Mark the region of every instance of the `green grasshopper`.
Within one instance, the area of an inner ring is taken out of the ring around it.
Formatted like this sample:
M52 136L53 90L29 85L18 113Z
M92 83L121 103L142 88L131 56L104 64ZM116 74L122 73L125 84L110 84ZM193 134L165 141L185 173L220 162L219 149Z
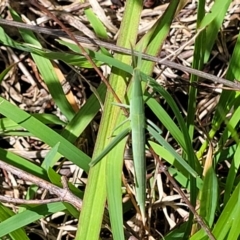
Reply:
M136 199L139 206L143 221L144 223L145 215L146 183L146 174L145 151L145 122L144 105L142 88L141 83L141 74L140 70L141 60L141 55L140 53L137 60L133 55L133 68L134 66L132 77L132 90L130 102L130 116L128 120L131 122L130 127L125 130L116 137L102 153L102 154L92 161L91 160L90 166L94 165L99 161L119 142L132 130L132 146L134 163L135 175L135 179ZM119 106L129 107L125 105L121 105ZM126 122L124 121L122 124Z
M132 93L130 103L130 115L132 135L132 146L134 163L135 175L135 179L136 199L138 204L140 208L141 213L143 222L145 222L145 215L146 183L146 172L145 149L145 119L144 104L142 88L141 83L141 75L140 68L141 58L139 54L138 63L134 62L135 58L133 56L133 63L135 67L133 71L132 86Z

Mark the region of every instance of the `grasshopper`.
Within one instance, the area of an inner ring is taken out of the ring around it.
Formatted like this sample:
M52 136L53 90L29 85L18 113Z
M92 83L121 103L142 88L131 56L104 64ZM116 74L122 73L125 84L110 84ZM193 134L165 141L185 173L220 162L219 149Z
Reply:
M146 172L145 149L145 121L144 104L142 88L141 83L141 74L140 70L141 60L141 56L139 55L137 63L133 61L135 67L133 71L132 86L132 93L130 103L130 116L132 135L132 146L134 163L135 175L135 179L136 199L138 204L140 208L141 213L143 222L144 223L145 219L145 215L146 183ZM135 60L134 56L132 60Z
M133 55L133 68L134 66L132 77L132 91L130 101L130 107L125 105L121 104L115 104L122 107L129 107L130 109L130 115L128 120L130 120L130 127L129 127L113 139L113 140L99 156L90 163L90 167L94 165L99 161L119 142L131 131L132 133L132 145L134 164L135 174L134 181L135 179L136 199L139 206L143 221L144 223L145 215L146 183L146 173L145 150L145 123L144 104L142 88L141 83L141 73L140 69L141 63L141 55L140 53L137 60ZM124 121L122 124L126 123Z

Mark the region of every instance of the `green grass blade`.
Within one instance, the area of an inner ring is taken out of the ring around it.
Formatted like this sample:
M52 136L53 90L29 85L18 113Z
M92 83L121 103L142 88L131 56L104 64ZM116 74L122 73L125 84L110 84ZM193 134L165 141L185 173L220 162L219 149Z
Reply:
M63 203L49 203L51 204L42 205L30 208L29 209L24 211L9 218L0 224L0 237L2 237L11 232L27 225L36 221L41 218L51 214L65 210L65 207Z
M58 59L63 61L71 65L73 65L86 68L92 68L92 65L88 62L86 62L86 60L84 56L74 54L59 52L54 52L47 49L44 49L41 47L36 46L25 43L19 43L15 41L14 41L6 34L2 28L0 28L0 41L3 45L11 47L23 51L32 53L48 59ZM100 54L96 54L100 60L105 58L103 54L99 53ZM73 44L63 42L65 41L58 41L61 43L65 43L66 46L73 45L77 48L77 46ZM98 65L103 64L103 62L94 62ZM75 52L79 52L79 49L78 51ZM93 52L92 55L94 55Z
M177 153L176 152L172 146L160 135L154 130L151 126L147 125L147 129L152 136L166 149L170 152L179 164L194 177L196 178L198 175L196 171L194 171L190 165Z
M216 0L211 8L209 13L205 15L205 1L200 1L198 5L197 26L197 31L201 31L197 37L194 46L194 51L193 68L201 70L203 67L203 63L206 63L212 51L212 48L216 38L217 38L218 32L221 26L228 8L231 1ZM194 125L196 102L197 89L191 86L190 85L189 92L188 111L187 119L187 123L189 130L190 139L193 140L194 130ZM203 206L209 204L208 209L202 210L205 218L206 211L216 211L213 205L214 198L208 198L206 202L202 201ZM195 204L197 194L194 179L191 179L192 184L191 191L191 200L192 204ZM218 127L209 133L208 139L211 139L214 135ZM194 82L198 81L198 77L192 75L190 82ZM195 165L197 161L192 161L193 159L189 158L191 167ZM226 103L229 96L224 96L224 107L226 110ZM203 146L201 150L201 154L203 153L203 149L207 146L207 142ZM216 124L220 127L220 121ZM190 231L190 224L189 229Z
M78 137L83 133L85 129L90 123L99 110L100 106L98 99L95 94L92 94L85 104L83 106L76 114L72 120L66 125L64 129L61 133L61 136L65 138L67 140L72 143L75 143ZM97 92L98 96L100 97L101 101L103 101L105 96L106 90L106 88L104 84L102 84L98 87ZM54 159L53 162L57 162L62 156L61 154L57 154Z
M190 191L189 180L189 175L187 171L183 169L183 171L179 171L178 169L182 169L182 166L176 161L174 156L168 150L162 146L154 142L150 141L149 142L150 146L151 146L157 155L162 156L160 157L164 159L171 165L175 167L169 167L168 170L171 175L174 176L174 179L179 182L180 185ZM197 177L197 185L198 189L201 189L203 185L203 182L201 178L199 177ZM187 175L182 173L184 173L187 172Z
M149 54L154 56L158 53L160 52L162 44L167 36L169 32L170 26L173 20L177 8L179 4L179 1L174 1L170 2L168 7L164 12L163 14L154 25L141 39L138 43L137 46L137 50L145 49L145 52ZM142 71L146 73L147 70L149 74L150 74L154 65L150 62L147 64L143 61L142 67Z
M20 109L16 106L10 103L4 99L0 97L0 113L7 117L11 119L15 122L23 127L49 145L53 146L59 142L60 142L59 150L60 154L64 155L67 158L86 171L88 171L89 167L90 158L76 147L68 141L65 138L58 134L50 128L43 124L35 118L29 114Z
M199 29L206 28L206 39L205 44L207 48L207 51L205 51L204 56L204 63L206 63L209 58L211 51L212 48L218 35L219 30L222 26L222 24L228 10L229 6L232 1L230 0L216 0L213 5L209 12L204 17L199 24Z
M90 170L89 177L93 174L95 179L89 179L87 186L85 190L84 200L84 204L80 216L79 221L79 225L78 229L75 240L87 239L91 240L92 239L99 239L99 233L103 216L105 204L106 196L106 188L105 184L106 178L105 163L103 163L104 159L100 163L94 166L92 170ZM97 193L93 196L90 194L85 195L88 191ZM100 181L101 185L97 185ZM93 222L96 224L88 224ZM84 236L84 238L81 237ZM91 233L92 230L92 235Z
M224 120L222 117L224 115L225 117L235 103L239 96L239 92L231 91L223 91L222 93L216 109L215 114L212 121L212 128L210 132L209 131L209 136L207 140L203 143L197 154L197 158L201 158L205 150L208 146L209 142L215 135ZM228 70L226 74L226 79L232 80L236 79L240 79L240 70L239 72L240 66L239 60L240 50L240 34L238 34L238 36L234 49L232 56L230 60Z
M219 141L219 142L223 144L227 142L230 137L232 137L236 143L236 146L232 155L231 160L231 164L227 177L224 196L224 205L227 202L232 192L236 178L238 170L240 166L239 154L240 148L240 143L237 131L237 126L239 122L239 120L240 108L238 107L233 114L229 120L225 119L226 128L223 132L222 136ZM236 99L235 104L237 107L240 103L240 99ZM223 120L225 118L224 114L224 110L222 108L222 116ZM223 147L220 147L219 151L222 151ZM220 107L219 110L221 109Z
M206 34L205 29L203 29L196 38L194 46L194 51L192 67L195 69L201 70L203 66L204 56L204 54L206 50ZM196 104L197 88L190 86L189 89L189 93L187 121L187 126L189 131L189 135L191 140L193 139L194 129L194 121L196 109ZM204 16L205 12L205 1L201 1L198 5L197 18L197 27L200 23L200 22ZM194 75L191 75L190 82L194 83L198 81L198 77Z
M59 147L60 143L59 142L54 146L53 146L44 159L41 165L42 168L46 170L47 174L49 169L49 168L53 167L55 163L53 160L55 156L58 152Z
M0 121L0 133L3 135L9 134L7 133L12 130L13 131L20 131L24 129L9 118L1 118ZM51 114L30 114L33 116L37 119L43 123L47 125L50 124L54 124L55 126L57 125L64 126L67 124L62 121L56 116Z
M225 188L224 199L224 204L226 204L232 192L234 185L234 181L236 180L236 176L238 172L240 165L239 155L240 153L240 145L238 144L236 151L233 157L232 161L228 174Z
M184 144L182 140L179 141L179 137L176 137L176 133L173 132L175 134L176 140L177 140L184 146L186 146L184 149L187 155L187 160L191 158L192 159L193 159L195 163L194 167L196 172L197 171L200 176L202 169L199 163L196 158L195 154L193 150L192 145L185 122L175 102L170 94L161 86L152 79L144 74L142 74L142 79L148 83L151 87L163 97L171 108L177 120L181 130L185 144ZM167 121L165 126L172 134L172 126L171 121L169 125ZM151 106L153 102L149 100L149 104L147 101L147 106L148 104L150 108L153 106ZM176 129L174 126L174 131L176 131Z
M214 170L211 166L207 171L203 181L203 186L200 193L200 216L202 216L210 227L213 225L215 216L215 212L217 207L218 197L218 180Z
M23 51L33 53L48 59L53 59L51 60L57 59L63 61L68 64L86 68L92 68L92 67L88 62L87 63L84 56L68 53L54 52L47 49L39 48L35 46L31 45L24 44L14 41L6 34L2 28L0 28L0 41L3 45L7 46ZM104 63L110 65L108 66L113 66L125 72L132 74L133 69L131 65L127 65L127 64L112 57L108 54L99 52L95 52L88 50L87 50L89 54L92 58L96 60L95 64L99 65ZM59 43L67 47L77 53L81 53L77 45L72 43L66 42L61 40L57 40Z
M95 94L92 94L88 99L86 102L76 114L72 120L66 125L64 130L60 134L69 141L73 143L76 141L79 136L83 133L86 128L91 122L100 109L100 104ZM106 93L106 88L104 84L100 84L100 85L97 90L97 94L100 98L102 102L103 101Z
M9 230L12 232L5 233L10 235L11 239L16 240L20 240L18 239L25 240L29 240L25 231L21 228L16 228L16 230ZM7 219L12 218L10 217L14 216L14 212L10 210L10 209L6 207L1 204L0 205L0 224L6 220Z
M238 239L240 234L240 230L239 225L237 219L239 219L240 215L240 184L239 182L235 189L228 202L221 213L221 214L216 223L213 230L213 233L217 240L234 239ZM207 240L208 238L203 231L204 230L200 230L200 231L193 235L190 239L193 240ZM234 223L237 222L237 224Z
M220 239L225 239L228 233L228 232L231 228L235 226L231 224L238 219L239 219L240 215L240 210L239 206L240 202L239 203L240 195L240 183L238 183L238 185L235 189L224 209L221 214L213 230L213 232L217 239L222 240ZM240 230L239 225L237 229L237 234L231 239L236 239L238 238L240 234Z
M102 39L106 39L106 40L108 39L108 35L105 27L99 19L94 13L91 8L84 10L86 16L91 24L98 38Z
M11 152L4 149L0 148L0 158L7 163L12 165L16 167L32 174L38 177L43 179L48 180L47 174L46 173L42 168L15 154Z
M228 238L229 240L234 239L239 239L240 233L239 226L239 222L235 220L235 222L233 219L232 224L229 234L228 232ZM238 201L237 205L235 207L236 212L238 217L239 217L240 213L240 201ZM240 198L240 193L239 196Z
M195 41L192 67L196 69L201 70L203 66L204 58L204 54L206 50L206 34L205 29L202 29L202 30L197 37ZM196 106L197 88L193 87L190 84L189 91L188 107L187 112L188 112L186 121L190 139L191 142L193 142L194 131L195 129L194 120L195 118ZM190 201L193 206L195 206L197 197L196 179L191 176L190 177ZM198 27L200 22L203 18L205 14L205 0L199 2L197 10L197 29ZM186 238L189 234L192 226L193 215L191 212L190 217L190 221L188 221L188 226L187 224L185 236ZM187 155L187 158L191 167L195 168L196 164L196 158L189 158ZM194 75L191 75L190 82L194 83L198 81L198 77Z
M44 159L41 165L41 166L47 173L48 177L51 182L52 183L62 188L61 178L59 174L57 174L55 170L51 167L53 167L55 163L55 158L58 153L59 145L59 143L57 143L48 153ZM64 204L71 215L78 219L79 216L79 212L71 205L66 203L62 203ZM82 198L83 197L83 193L78 190L73 184L69 183L68 185L69 189L73 192L78 196Z
M187 149L187 148L185 140L183 134L180 130L178 126L174 123L173 119L169 116L168 112L155 100L157 99L149 98L148 96L143 98L148 101L146 102L149 107L155 115L163 125L171 134L178 143L183 149L185 152ZM177 110L177 106L175 106L176 108Z

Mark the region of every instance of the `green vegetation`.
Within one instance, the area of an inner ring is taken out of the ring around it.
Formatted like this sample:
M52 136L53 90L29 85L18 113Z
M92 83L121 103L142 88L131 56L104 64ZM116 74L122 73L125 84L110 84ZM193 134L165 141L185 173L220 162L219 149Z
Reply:
M64 212L73 219L79 218L74 234L76 239L94 240L99 239L103 221L111 231L113 239L124 240L135 234L138 240L151 235L153 239L160 239L163 233L165 239L189 239L193 240L206 239L239 239L240 229L236 220L240 218L240 206L238 202L240 190L238 171L240 163L238 153L240 149L238 133L239 129L239 89L222 90L214 110L208 118L208 122L198 124L197 111L200 77L193 75L189 76L187 115L168 90L155 81L152 75L156 62L143 60L140 53L137 59L142 63L137 66L133 60L134 56L118 53L111 56L103 46L98 50L85 50L97 66L108 65L111 69L109 83L123 104L115 104L117 100L102 82L95 90L90 82L92 93L77 113L64 92L55 69L57 64L52 60L61 60L67 66L90 69L94 67L85 59L77 45L60 39L57 44L68 50L64 52L43 48L35 34L29 30L20 29L21 40L14 40L0 27L0 44L30 54L54 102L67 121L62 121L53 113L29 113L0 96L1 132L2 137L12 136L33 137L48 145L50 150L39 166L7 149L0 148L0 159L5 162L50 183L60 187L65 186L55 166L67 159L84 171L87 176L86 186L80 189L69 183L70 191L83 200L80 212L68 202L52 202L41 204L22 204L17 213L2 203L0 205L0 237L7 235L12 239L29 239L26 228L29 224L58 212ZM142 0L126 0L124 13L120 28L116 45L154 56L158 56L165 41L169 35L174 18L189 5L188 1L171 1L164 12L147 33L139 37L138 33L143 5ZM192 67L199 70L210 64L211 54L224 30L223 22L232 1L226 0L216 0L206 12L206 1L199 1L197 8L195 35L193 46ZM102 112L101 119L92 156L88 156L86 152L75 145L77 138L83 135L88 126L92 123L98 113ZM235 39L225 76L230 82L240 78L239 54L240 50L240 34ZM87 18L98 37L108 40L107 30L91 8L84 10ZM132 147L134 161L132 173L123 164L126 145ZM134 232L123 215L130 213L135 216L139 230ZM32 185L27 188L26 200L33 199L38 190L38 186ZM143 107L150 112L150 123L144 125ZM1 83L15 64L3 70L0 76ZM11 9L10 13L15 21L21 21L18 13ZM204 133L202 141L197 141L199 125ZM165 175L166 170L172 176L179 189ZM190 204L181 198L180 189L189 198ZM144 147L150 155L151 160L145 160ZM169 216L168 211L178 220L177 225ZM131 124L122 124L130 116ZM223 175L219 170L220 166L226 170ZM191 205L197 212L191 211ZM164 196L166 191L170 196ZM158 216L157 211L163 211ZM127 196L127 201L122 200Z

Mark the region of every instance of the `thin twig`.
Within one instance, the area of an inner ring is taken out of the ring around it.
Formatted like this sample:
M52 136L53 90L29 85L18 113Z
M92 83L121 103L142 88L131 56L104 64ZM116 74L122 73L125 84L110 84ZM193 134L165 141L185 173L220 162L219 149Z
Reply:
M62 201L67 202L71 204L78 210L80 210L82 206L82 200L76 196L71 192L70 192L68 188L61 188L56 186L51 183L44 180L29 173L15 167L0 160L0 167L8 172L10 172L13 174L26 181L30 181L38 186L47 190L53 194L54 194L59 197L59 201Z
M237 81L232 81L212 75L212 74L207 73L188 67L176 63L172 61L166 60L161 59L161 58L142 53L142 59L153 61L160 64L185 72L195 75L203 79L209 80L215 83L219 83L229 87L233 90L240 91L240 83ZM28 29L35 32L49 35L54 36L58 38L64 37L69 39L69 36L61 30L47 28L31 25L19 22L2 19L0 19L0 25L12 26L24 29ZM102 41L98 39L92 39L74 34L72 34L76 40L85 43L92 44L96 46L100 46L116 52L130 55L132 54L131 49L129 49L117 46L114 43ZM136 51L132 51L135 56L137 56L140 54Z
M8 203L19 204L34 205L45 204L56 202L60 202L63 200L60 198L45 199L41 200L43 199L34 200L20 199L7 196L1 196L0 194L0 202L4 202Z
M191 212L192 212L200 226L202 227L208 236L210 240L216 240L216 239L212 233L211 230L202 218L197 212L184 193L177 184L173 177L170 175L167 169L167 168L162 162L152 148L149 145L149 149L153 156L155 160L159 163L160 167L160 171L163 172L176 189L181 196L184 201L188 206Z

